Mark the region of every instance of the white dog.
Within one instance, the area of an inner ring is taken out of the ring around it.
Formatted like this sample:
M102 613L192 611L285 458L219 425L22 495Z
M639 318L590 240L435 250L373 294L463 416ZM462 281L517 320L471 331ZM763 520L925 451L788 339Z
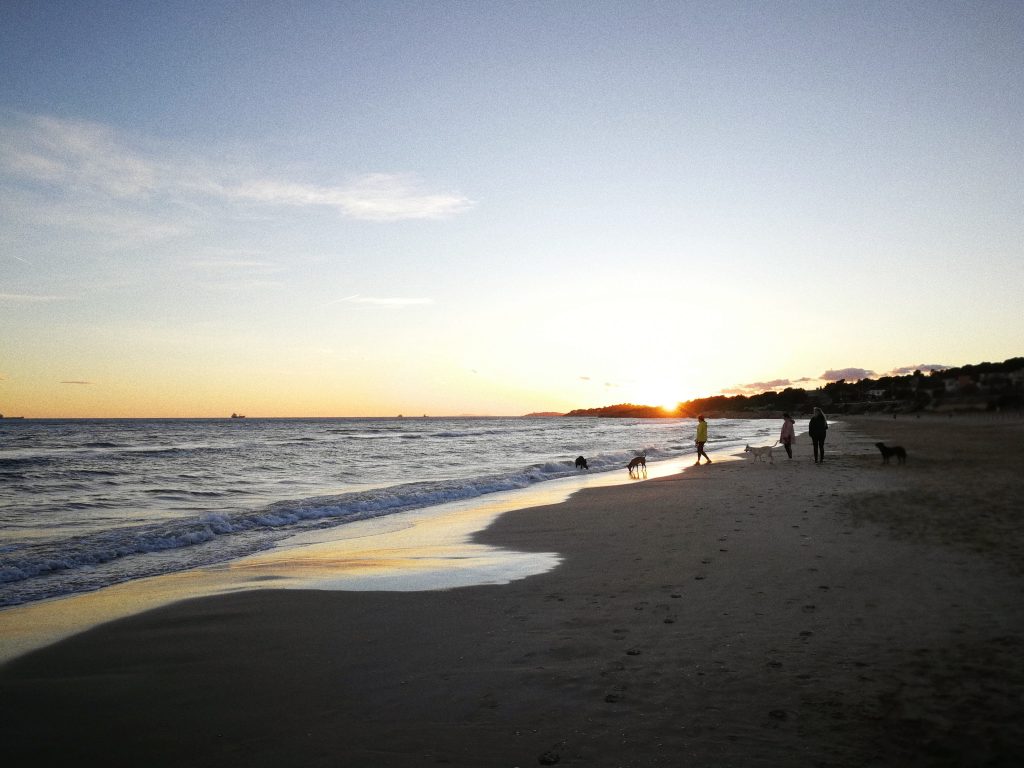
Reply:
M768 458L769 462L774 463L773 458L773 451L774 445L770 446L753 447L748 444L745 447L744 452L748 452L753 454L754 460L763 460L765 456Z

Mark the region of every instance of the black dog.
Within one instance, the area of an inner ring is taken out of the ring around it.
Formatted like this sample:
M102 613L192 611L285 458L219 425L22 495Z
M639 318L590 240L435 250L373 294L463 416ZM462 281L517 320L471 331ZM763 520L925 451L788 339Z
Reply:
M587 461L583 456L578 456L575 461L575 465L577 469L589 469Z
M874 443L882 455L882 464L888 464L891 456L896 456L899 464L905 464L907 454L905 449L900 446L887 447L883 442Z

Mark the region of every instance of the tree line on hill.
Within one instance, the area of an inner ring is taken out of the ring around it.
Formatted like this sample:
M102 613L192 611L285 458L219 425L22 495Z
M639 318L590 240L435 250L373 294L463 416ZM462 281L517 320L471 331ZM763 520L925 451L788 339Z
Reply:
M574 410L564 415L621 418L693 417L699 414L727 417L777 416L782 413L805 414L818 405L832 413L903 413L927 411L1000 410L1020 410L1024 405L1024 357L1015 357L1000 363L987 362L926 372L917 370L907 375L866 378L853 382L838 380L813 390L791 387L778 391L767 391L754 395L719 395L682 402L674 409L628 403L595 408Z

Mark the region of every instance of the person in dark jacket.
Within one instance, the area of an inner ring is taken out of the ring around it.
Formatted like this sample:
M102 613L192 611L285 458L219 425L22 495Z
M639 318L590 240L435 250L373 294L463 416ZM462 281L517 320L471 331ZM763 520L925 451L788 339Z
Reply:
M816 464L823 463L825 454L824 447L825 439L828 427L828 423L824 414L819 407L815 407L808 426L808 432L813 444L814 460Z

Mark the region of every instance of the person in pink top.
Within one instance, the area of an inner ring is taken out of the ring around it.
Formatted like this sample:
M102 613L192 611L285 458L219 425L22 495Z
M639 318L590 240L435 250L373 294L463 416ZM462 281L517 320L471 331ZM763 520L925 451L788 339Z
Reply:
M791 446L795 439L794 421L787 412L783 414L784 421L779 439L783 446L789 458L792 459L793 455Z

